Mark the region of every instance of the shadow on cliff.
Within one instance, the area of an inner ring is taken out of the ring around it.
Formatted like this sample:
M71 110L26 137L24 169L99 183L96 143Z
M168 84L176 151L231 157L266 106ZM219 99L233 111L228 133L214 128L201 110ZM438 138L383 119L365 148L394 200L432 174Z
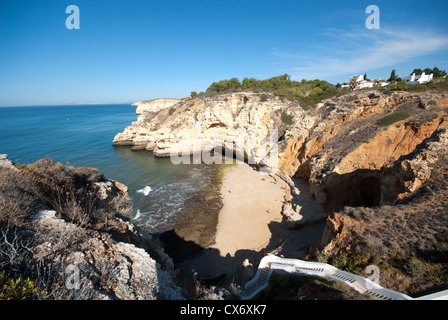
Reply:
M164 251L170 256L175 264L177 264L192 256L196 255L204 249L203 247L192 241L188 241L179 236L175 230L171 228L171 230L161 233L158 237L162 242L164 247Z
M190 294L194 291L195 281L207 287L212 286L217 286L229 289L230 284L238 285L241 287L254 276L259 263L262 258L269 253L273 253L277 255L283 255L292 258L303 258L308 252L308 248L316 242L321 237L326 223L317 223L305 226L299 229L293 230L288 229L285 223L273 221L268 226L271 232L271 237L269 241L255 249L243 249L237 250L232 256L228 253L223 256L217 248L204 248L197 244L191 241L186 241L177 235L175 231L171 230L160 235L160 239L164 245L165 251L173 260L176 269L180 272L182 285L184 288L191 287ZM243 265L243 262L247 259L250 264Z
M325 178L325 183L317 188L318 192L323 194L323 197L318 195L318 198L325 199L325 202L321 204L325 210L329 212L342 210L346 206L358 207L362 206L369 207L380 205L381 195L381 175L379 170L358 169L358 170L345 174L332 173Z
M388 163L384 163L380 169L356 169L349 173L339 174L336 172L332 172L324 177L316 179L319 182L314 184L314 194L319 200L323 208L328 212L336 212L342 210L345 206L358 207L372 207L386 205L394 205L401 201L399 195L408 191L416 179L419 179L419 172L425 173L423 169L416 165L414 167L404 161L409 161L424 159L426 158L425 150L430 148L429 143L436 141L440 141L440 136L444 129L437 129L427 138L420 143L409 153L400 155L398 159L391 157ZM302 171L297 170L296 176L302 176ZM375 150L371 150L371 154L372 160L375 155ZM298 179L293 179L296 183Z

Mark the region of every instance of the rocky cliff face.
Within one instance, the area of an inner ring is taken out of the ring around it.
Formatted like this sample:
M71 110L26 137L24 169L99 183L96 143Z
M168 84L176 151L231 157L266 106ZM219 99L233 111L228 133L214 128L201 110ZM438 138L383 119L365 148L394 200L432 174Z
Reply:
M137 102L137 110L138 120L114 138L113 145L132 145L134 150L143 149L152 151L157 157L168 157L172 155L187 155L215 150L242 158L254 164L268 166L272 163L276 164L279 158L277 154L271 153L279 140L284 141L292 137L300 137L305 134L315 121L296 103L282 100L268 93L238 92L240 93L223 94L213 97L173 100L155 100L145 104Z
M326 262L336 265L352 272L362 273L367 266L372 264L378 266L380 271L380 280L383 286L416 297L445 289L448 284L448 231L448 183L447 132L445 128L435 139L431 139L423 145L412 159L403 161L402 165L392 168L392 172L402 171L398 176L404 176L403 171L408 173L408 181L425 181L421 186L417 185L414 191L392 205L386 205L370 207L345 207L340 211L331 213L326 222L326 227L316 252ZM395 184L395 173L392 181L383 181L384 186ZM415 180L413 171L422 175ZM407 169L413 167L412 171Z
M298 192L291 179L300 178L309 182L311 191L326 212L334 212L346 206L368 206L393 204L415 192L428 179L430 172L429 166L434 153L423 145L430 141L436 141L448 124L447 104L448 98L445 93L429 92L420 93L396 92L389 94L375 90L351 93L326 100L316 106L313 110L305 112L297 103L281 99L269 93L239 92L192 99L168 100L159 99L144 103L137 102L138 120L115 137L113 145L132 145L134 149L152 150L155 156L165 157L182 153L187 155L199 151L219 150L223 152L230 149L238 156L253 164L267 166L290 184L293 194ZM263 138L266 148L258 148L240 142L242 137L249 141L251 133ZM406 114L404 118L393 123L381 122L384 117ZM276 140L271 140L269 135L273 129L277 135Z
M23 279L29 276L41 290L37 298L44 299L73 299L77 300L92 299L97 300L184 299L181 290L173 281L174 271L172 261L155 242L151 237L128 222L129 214L129 198L127 194L127 187L120 183L106 178L95 169L82 167L76 168L64 165L46 158L32 164L15 166L5 155L0 155L0 164L0 265L1 271L5 270L10 277Z
M352 94L328 100L318 105L314 113L316 125L310 130L308 136L304 139L293 138L288 142L281 169L286 174L309 180L311 190L322 206L329 212L340 210L346 205L355 206L368 206L393 204L411 194L421 186L429 178L431 161L435 161L446 151L444 133L447 127L447 97L441 94L431 93L416 94L401 92L388 95L377 92L367 92L358 94ZM385 125L381 125L380 119L392 114L407 114L407 118Z
M86 229L57 217L57 211L41 210L32 216L32 224L35 231L34 240L38 243L33 249L33 259L42 264L41 273L47 272L51 281L46 289L46 298L55 299L98 300L151 300L166 299L173 300L184 299L181 293L181 289L175 284L170 273L166 271L150 256L146 250L130 243L114 241L110 234ZM133 234L136 238L140 236L131 224L123 222L123 227L127 228L126 232ZM60 274L59 278L55 278L57 270Z
M448 125L448 95L444 92L431 91L422 93L398 92L388 95L378 91L354 93L324 101L316 107L313 113L315 124L304 139L290 139L284 154L282 171L290 176L308 180L311 192L329 215L326 221L326 226L315 257L345 270L364 275L365 268L372 264L380 268L382 286L416 297L446 288L448 282L446 257L448 245L447 230L448 213L447 209L448 187L447 183Z

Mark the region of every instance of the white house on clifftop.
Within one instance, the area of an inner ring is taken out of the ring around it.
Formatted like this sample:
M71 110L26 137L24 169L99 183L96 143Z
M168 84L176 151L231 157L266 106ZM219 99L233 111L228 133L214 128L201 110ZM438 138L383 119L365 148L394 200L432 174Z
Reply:
M356 86L352 89L361 89L366 88L381 87L385 86L389 84L385 79L376 79L370 80L364 79L364 75L356 75L350 78L350 82L356 82ZM350 84L345 84L347 85L342 85L342 88L350 88Z
M426 83L433 80L433 75L434 74L426 75L424 71L421 75L416 75L415 73L411 74L413 75L407 76L405 78L406 83L411 84L421 84Z

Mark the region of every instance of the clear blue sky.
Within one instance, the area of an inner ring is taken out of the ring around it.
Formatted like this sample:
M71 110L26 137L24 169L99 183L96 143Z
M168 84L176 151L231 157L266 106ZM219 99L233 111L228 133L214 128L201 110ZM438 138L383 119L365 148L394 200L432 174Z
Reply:
M0 106L53 104L126 102L163 97L186 97L192 90L203 91L214 81L236 77L241 80L245 77L265 78L287 73L295 80L320 78L334 83L347 81L351 75L367 73L369 78L388 77L393 67L400 76L409 74L413 69L437 66L448 71L448 0L407 1L349 1L323 0L319 1L249 0L8 0L0 0ZM364 11L372 3L380 8L380 30L368 30L364 24L368 16ZM80 30L66 29L66 6L76 4L80 11Z

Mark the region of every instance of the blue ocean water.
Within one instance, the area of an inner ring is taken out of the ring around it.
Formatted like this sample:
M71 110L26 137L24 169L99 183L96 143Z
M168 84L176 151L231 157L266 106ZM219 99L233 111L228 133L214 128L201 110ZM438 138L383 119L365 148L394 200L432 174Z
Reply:
M115 135L136 120L135 107L128 104L113 104L111 105L72 105L54 106L8 107L0 108L0 154L8 154L9 159L16 163L28 164L47 156L57 161L74 166L84 166L96 168L107 177L121 182L128 186L134 205L134 223L140 223L153 232L161 232L169 229L176 223L176 215L182 211L184 203L191 195L205 187L209 181L207 167L202 166L176 165L172 164L169 158L155 158L150 152L142 151L134 152L128 147L113 147L112 142Z

